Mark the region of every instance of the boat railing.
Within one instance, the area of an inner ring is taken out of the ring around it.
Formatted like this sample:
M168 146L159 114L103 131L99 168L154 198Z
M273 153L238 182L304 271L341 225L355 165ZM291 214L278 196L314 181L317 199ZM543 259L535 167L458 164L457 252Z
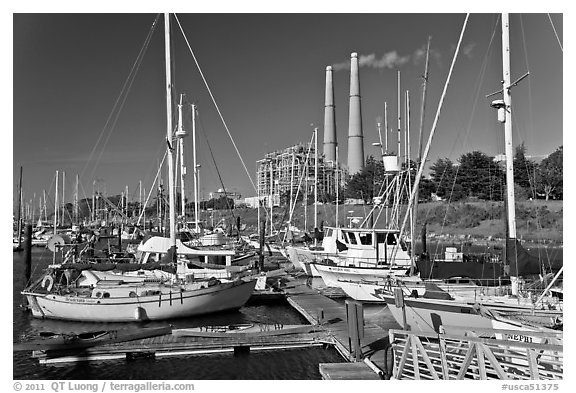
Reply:
M461 332L446 334L442 326L438 334L416 334L410 331L390 329L389 334L393 357L393 370L388 370L392 377L396 379L476 380L499 379L542 380L563 379L563 357L562 334L555 335L553 340L549 339L551 333L521 330L508 330L486 329L477 331L472 327Z

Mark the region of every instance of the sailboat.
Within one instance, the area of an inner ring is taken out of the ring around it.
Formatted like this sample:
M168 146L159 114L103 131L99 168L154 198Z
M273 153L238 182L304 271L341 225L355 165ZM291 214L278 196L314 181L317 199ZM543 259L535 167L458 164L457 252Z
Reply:
M64 265L52 264L44 274L21 292L26 297L33 317L76 321L121 322L161 320L191 316L241 308L246 302L255 288L256 280L248 278L231 280L211 278L198 280L193 274L177 271L172 275L156 277L145 275L136 280L113 278L103 279L91 271L90 266L82 270ZM171 142L173 142L172 115L170 40L170 14L164 14L165 36L166 83L167 113L167 152L169 177L170 227L170 236L169 247L165 252L163 261L176 271L176 257L178 245L176 239L174 181L173 160ZM154 266L161 272L161 266Z
M399 287L393 289L394 293L387 292L380 295L386 302L396 321L407 329L419 333L438 333L441 326L448 326L471 329L478 328L507 329L531 331L544 331L551 328L561 328L563 316L562 305L546 303L542 295L535 303L529 298L523 298L519 292L520 275L528 273L529 257L516 239L512 143L511 89L517 82L511 83L510 77L509 30L509 14L502 14L503 90L502 88L503 100L496 100L492 104L499 112L499 120L504 123L505 131L506 175L508 216L507 265L511 287L511 296L494 296L482 299L466 296L457 297L442 291L437 291L429 296L411 296L404 299ZM516 340L525 340L521 338L507 337ZM432 136L431 132L429 144Z

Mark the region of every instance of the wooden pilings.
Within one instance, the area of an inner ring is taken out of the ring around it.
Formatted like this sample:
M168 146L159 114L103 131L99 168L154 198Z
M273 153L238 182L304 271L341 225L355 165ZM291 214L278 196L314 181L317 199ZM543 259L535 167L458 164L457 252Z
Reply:
M24 248L25 278L26 286L29 282L31 277L31 264L32 242L32 225L28 223L25 227Z

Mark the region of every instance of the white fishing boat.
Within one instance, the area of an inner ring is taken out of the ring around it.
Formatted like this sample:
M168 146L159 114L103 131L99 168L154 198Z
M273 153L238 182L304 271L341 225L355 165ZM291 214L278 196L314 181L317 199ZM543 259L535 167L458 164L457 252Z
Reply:
M314 262L310 262L310 266L316 269L327 286L339 286L338 281L357 280L374 280L396 275L405 275L411 266L411 260L406 243L401 242L398 229L340 228L344 240L343 244L347 249L345 257L318 259Z
M26 297L33 316L37 318L59 319L78 321L121 322L172 319L241 308L250 297L257 281L253 279L205 279L199 280L192 274L176 271L168 280L144 278L136 282L119 279L102 279L88 269L80 270L54 264L46 270L43 276L24 289L22 293ZM170 228L170 239L164 251L169 257L167 262L176 270L176 256L179 248L184 246L176 241L173 153L171 147L176 138L172 125L172 86L170 52L170 17L165 13L165 35L167 122L167 133L166 137L169 180Z

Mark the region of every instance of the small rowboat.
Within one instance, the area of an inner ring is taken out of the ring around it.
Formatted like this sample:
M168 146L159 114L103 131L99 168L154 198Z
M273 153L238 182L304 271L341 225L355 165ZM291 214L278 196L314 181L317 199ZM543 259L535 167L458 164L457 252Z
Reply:
M322 328L316 325L293 325L271 324L241 324L237 325L211 326L206 326L191 328L173 329L172 336L202 337L218 337L222 338L231 337L262 336L278 336L282 335L307 333L322 330Z

